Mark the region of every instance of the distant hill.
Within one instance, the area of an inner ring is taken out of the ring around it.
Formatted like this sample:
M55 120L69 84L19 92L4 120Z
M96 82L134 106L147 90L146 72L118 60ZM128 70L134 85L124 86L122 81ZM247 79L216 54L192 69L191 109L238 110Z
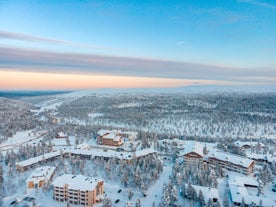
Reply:
M0 91L0 97L2 97L14 99L18 99L26 97L44 96L49 95L55 95L67 93L72 91Z

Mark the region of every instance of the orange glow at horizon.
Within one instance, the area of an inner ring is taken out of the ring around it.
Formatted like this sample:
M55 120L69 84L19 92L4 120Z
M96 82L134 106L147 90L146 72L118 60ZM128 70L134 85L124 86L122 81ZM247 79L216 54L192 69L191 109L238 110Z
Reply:
M178 87L182 86L195 85L195 83L206 84L230 84L224 81L202 80L179 79L159 78L131 77L119 76L97 75L68 74L46 73L31 72L15 71L0 71L0 89L5 90L24 90L28 89L41 90L65 90L80 89L103 88L140 88L163 87Z

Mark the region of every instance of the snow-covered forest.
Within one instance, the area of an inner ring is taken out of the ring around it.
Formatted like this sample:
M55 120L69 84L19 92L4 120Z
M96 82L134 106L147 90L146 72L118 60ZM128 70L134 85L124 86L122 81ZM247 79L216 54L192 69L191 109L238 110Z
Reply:
M26 180L33 169L39 166L49 165L56 167L55 176L65 173L80 174L92 177L98 177L105 180L106 189L104 198L98 206L188 206L231 206L231 201L225 173L219 165L214 166L188 165L184 162L180 154L184 148L180 143L190 140L195 140L204 144L204 155L214 149L233 154L258 160L258 164L254 174L258 179L258 196L270 191L276 172L275 156L276 144L276 93L207 93L203 94L175 92L171 93L153 92L113 92L103 93L91 91L80 91L71 93L52 96L25 97L21 99L14 99L0 98L0 205L25 206L71 206L67 203L57 203L52 198L52 185L45 185L42 190L29 193L26 189ZM17 162L23 161L50 153L83 146L89 146L91 151L99 148L98 133L100 129L129 131L138 132L135 142L126 141L124 148L115 149L103 148L103 153L113 150L135 152L144 149L153 148L157 152L126 163L123 159L92 156L84 159L80 156L60 153L58 158L47 160L41 163L36 163L32 168L25 171L17 169ZM206 201L204 189L217 189L218 199L215 203L211 198ZM237 145L236 141L255 143L248 150ZM65 132L64 144L55 138L59 132ZM31 195L33 201L28 200Z
M276 112L275 105L276 99L275 94L247 94L233 93L198 95L188 94L141 94L121 94L102 96L93 95L81 97L75 100L61 104L57 109L57 116L61 119L61 123L90 124L103 126L120 127L140 131L153 132L170 136L198 137L211 138L260 138L258 137L270 138L274 136L276 131Z

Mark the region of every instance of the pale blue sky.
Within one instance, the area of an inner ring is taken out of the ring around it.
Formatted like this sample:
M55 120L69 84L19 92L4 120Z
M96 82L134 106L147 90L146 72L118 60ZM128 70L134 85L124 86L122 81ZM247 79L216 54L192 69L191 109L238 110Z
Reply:
M276 0L218 0L144 1L64 1L44 0L39 1L21 0L0 0L0 69L18 69L26 71L39 71L83 73L147 77L213 79L211 80L239 81L258 80L264 83L276 81ZM37 51L44 58L46 51L48 55L57 57L56 52L62 56L61 60L48 59L49 65L42 61L36 56L31 56ZM114 67L114 62L105 60L119 56ZM86 59L94 59L93 63L87 64ZM70 56L68 63L64 60L66 55ZM121 68L119 62L123 62ZM215 66L214 70L209 69Z

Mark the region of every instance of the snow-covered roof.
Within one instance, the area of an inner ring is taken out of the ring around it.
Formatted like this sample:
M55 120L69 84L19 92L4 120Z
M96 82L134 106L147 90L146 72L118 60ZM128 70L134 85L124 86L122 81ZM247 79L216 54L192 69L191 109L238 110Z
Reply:
M102 129L98 131L98 133L101 137L102 136L106 134L111 132L108 130L104 130Z
M220 151L216 150L214 151L210 151L206 156L210 158L215 158L222 161L226 162L230 162L236 165L239 165L244 167L247 168L251 165L252 161L253 163L254 161L248 158L240 156L233 154Z
M87 150L91 148L90 145L86 143L83 143L78 145L74 148L79 149L83 149Z
M261 147L264 147L265 145L261 143L257 142L252 142L248 141L250 142L243 141L239 141L241 140L234 142L234 144L238 147L249 146L253 146L251 147L256 146L257 146L259 143Z
M276 206L276 200L272 198L274 197L262 196L250 195L248 192L247 188L243 185L244 186L241 186L239 181L238 184L240 185L235 185L233 181L229 180L229 187L231 195L232 201L234 202L241 203L243 198L245 203L246 204L250 204L253 202L258 205L260 202L261 200L262 202L262 206L266 207L271 206Z
M66 137L68 136L63 133L64 132L59 132L57 135L59 136L57 137Z
M229 175L229 179L228 181L229 185L243 186L247 185L254 186L258 186L258 183L256 179L252 177L245 176L233 174L229 174L228 177Z
M73 154L97 157L114 158L116 158L126 160L130 160L134 158L135 157L137 158L142 157L147 155L156 153L156 150L155 150L151 148L147 148L147 149L140 150L135 152L118 152L113 150L95 149L91 150L75 149L70 149L65 152L69 152Z
M203 155L203 147L201 143L194 141L187 141L184 146L184 150L180 153L185 156L187 154L192 152L196 153L201 156L203 157L204 153Z
M99 134L97 135L103 136L107 134L123 135L127 135L133 138L136 138L138 133L133 131L129 131L113 130L106 130L102 129L97 132Z
M274 160L276 163L276 155L271 154L267 153L265 154L261 153L249 152L245 152L247 157L251 159L260 160L264 160L269 162L273 162Z
M216 188L207 187L203 186L195 185L190 185L197 191L197 195L201 189L206 202L207 201L210 199L217 198L217 200L219 196L218 195L218 189ZM187 189L187 187L189 185L185 185Z
M59 156L61 153L62 155L62 151L56 151L54 152L46 153L43 155L42 155L28 159L23 161L17 162L16 161L16 166L23 167L32 166L30 165L35 164L44 160L51 159L51 158Z
M87 190L92 192L98 183L99 182L104 180L83 176L83 175L66 174L62 174L64 175L61 175L54 180L53 185L55 187L59 187L63 188L66 185L68 185L68 189L85 191Z
M54 172L56 168L54 166L50 167L52 166L43 166L45 167L40 167L36 168L33 172L28 178L26 181L27 182L34 181L32 182L37 183L42 180L47 181L49 181Z
M18 167L27 167L42 161L56 157L62 154L66 154L69 153L78 155L82 155L95 157L116 158L126 160L131 160L135 157L137 158L156 153L157 151L152 148L148 148L141 150L133 152L118 152L113 150L97 149L90 149L92 150L85 149L69 148L62 151L57 151L48 153L16 163L17 168Z
M103 139L110 139L114 141L118 141L122 140L123 136L122 138L122 134L119 134L119 132L113 131L109 132L104 130L100 132L97 133L101 134L103 134L99 136L102 136Z

